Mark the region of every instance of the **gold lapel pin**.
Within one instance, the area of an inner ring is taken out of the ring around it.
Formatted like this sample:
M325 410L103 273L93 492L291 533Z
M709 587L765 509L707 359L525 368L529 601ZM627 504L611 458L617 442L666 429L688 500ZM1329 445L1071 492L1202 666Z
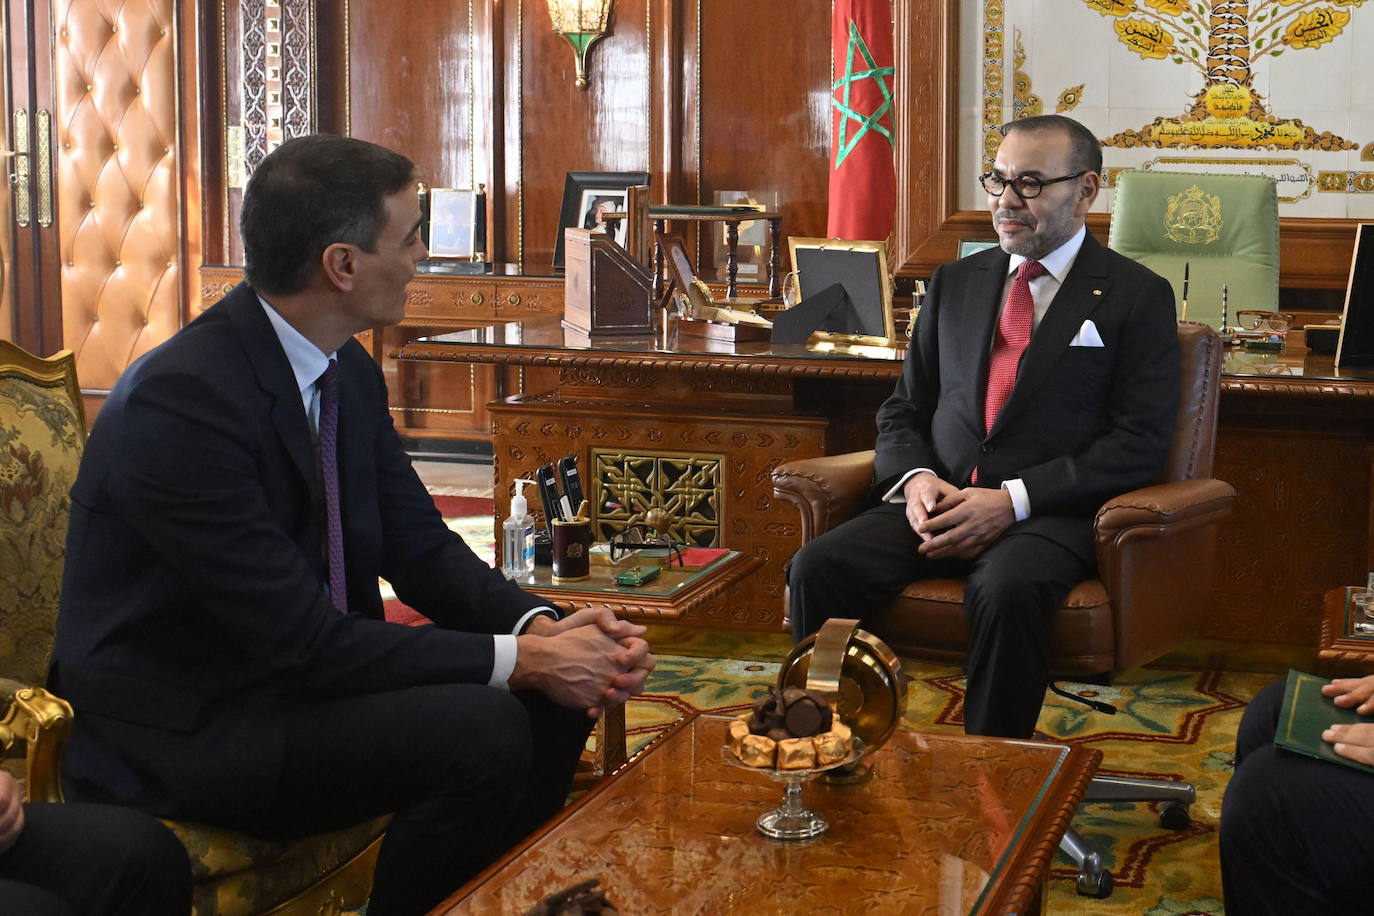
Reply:
M1102 295L1102 291L1099 289L1095 289L1092 291L1093 295Z

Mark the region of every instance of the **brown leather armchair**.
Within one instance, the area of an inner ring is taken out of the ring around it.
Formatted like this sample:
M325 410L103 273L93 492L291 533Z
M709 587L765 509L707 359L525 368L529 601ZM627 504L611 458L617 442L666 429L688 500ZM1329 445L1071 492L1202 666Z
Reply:
M1077 584L1054 619L1051 640L1051 664L1054 675L1080 678L1128 669L1150 661L1193 634L1206 611L1214 565L1217 526L1230 512L1236 493L1229 484L1210 478L1214 456L1222 350L1216 331L1201 323L1179 322L1182 381L1179 410L1172 446L1160 483L1115 497L1100 508L1094 521L1099 578ZM961 664L969 638L963 610L963 580L935 579L912 582L892 603L863 617L864 627L882 637L898 654L939 663ZM796 505L801 513L803 543L854 516L868 502L873 482L872 451L789 462L774 471L774 494ZM1188 825L1187 805L1196 798L1191 784L1096 776L1083 801L1164 801L1160 823L1177 830ZM1111 876L1072 829L1060 845L1079 865L1078 889L1081 894L1105 897L1111 892Z
M85 423L72 353L66 350L49 359L36 358L8 341L0 339L0 674L0 751L23 743L27 797L32 801L61 802L60 763L74 713L70 704L43 689L58 610L70 495L85 442ZM369 895L373 868L387 818L383 817L347 829L285 841L265 840L230 831L186 822L166 822L188 849L193 868L193 916L221 916L334 914L363 905Z

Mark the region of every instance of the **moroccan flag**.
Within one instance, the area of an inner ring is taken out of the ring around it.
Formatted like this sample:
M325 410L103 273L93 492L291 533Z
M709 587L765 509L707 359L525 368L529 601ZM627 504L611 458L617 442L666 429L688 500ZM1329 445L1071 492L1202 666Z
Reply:
M832 136L827 235L840 239L886 240L892 232L895 208L894 129L894 45L890 0L834 0L832 28Z

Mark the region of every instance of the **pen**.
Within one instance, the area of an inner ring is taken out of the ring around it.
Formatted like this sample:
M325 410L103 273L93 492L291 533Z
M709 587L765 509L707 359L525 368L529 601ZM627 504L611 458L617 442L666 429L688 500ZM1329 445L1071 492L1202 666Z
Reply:
M1181 319L1186 321L1187 315L1189 288L1189 282L1190 262L1185 262L1185 267L1182 288L1182 306Z
M1222 284L1221 307L1221 321L1223 338L1225 338L1228 328L1228 288L1227 284Z

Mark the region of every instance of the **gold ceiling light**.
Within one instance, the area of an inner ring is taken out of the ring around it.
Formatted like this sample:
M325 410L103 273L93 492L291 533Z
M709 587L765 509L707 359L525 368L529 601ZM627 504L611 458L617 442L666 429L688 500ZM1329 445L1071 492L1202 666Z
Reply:
M584 90L588 85L586 60L590 47L607 32L612 0L547 0L554 31L561 33L573 48L576 61L576 87Z

